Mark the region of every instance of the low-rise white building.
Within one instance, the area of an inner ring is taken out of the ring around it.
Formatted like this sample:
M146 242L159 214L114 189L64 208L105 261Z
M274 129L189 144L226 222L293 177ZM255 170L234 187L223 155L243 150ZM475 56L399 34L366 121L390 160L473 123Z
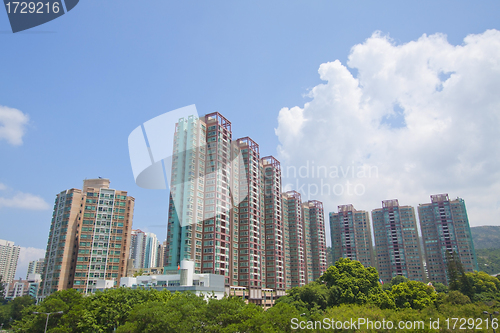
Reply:
M221 300L225 295L225 279L223 275L209 274L198 274L194 273L194 262L186 260L182 260L178 274L154 275L131 277L124 277L120 279L120 286L132 288L153 288L159 290L167 289L172 292L180 291L178 292L190 291L197 295L203 295L207 298L215 297Z

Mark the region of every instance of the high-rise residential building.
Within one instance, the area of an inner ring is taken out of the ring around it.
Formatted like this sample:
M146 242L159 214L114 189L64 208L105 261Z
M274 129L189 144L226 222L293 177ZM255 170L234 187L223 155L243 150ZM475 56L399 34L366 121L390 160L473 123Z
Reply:
M30 261L29 263L26 280L28 277L30 274L40 274L40 276L42 275L45 263L45 259L43 258L38 259L40 260Z
M131 235L129 258L134 260L133 267L137 269L144 268L149 268L158 267L157 265L158 247L159 243L157 237L154 233L147 233L138 229L136 230L132 230Z
M131 239L130 244L129 259L133 259L133 267L137 269L143 268L144 264L146 244L146 233L139 229L131 231Z
M195 273L201 273L201 263L203 235L204 198L205 176L205 163L207 151L206 142L206 123L193 115L186 119L180 119L175 128L171 178L170 183L170 195L167 234L167 250L166 267L174 271L184 258L195 262Z
M231 123L219 113L212 113L199 118L194 116L180 119L175 128L170 188L169 215L165 255L165 271L176 270L182 260L187 259L194 262L195 273L211 273L225 276L226 287L233 286L247 290L248 301L257 303L262 300L263 290L273 289L276 295L282 295L289 287L302 285L319 277L326 270L326 262L323 208L321 202L313 201L302 204L299 192L281 194L281 169L279 161L270 155L261 159L258 144L248 136L232 141ZM303 217L302 206L307 207L307 213Z
M303 201L301 209L302 217L301 216L303 235L304 249L305 281L305 285L314 281L313 276L313 260L311 243L310 230L310 217L309 204Z
M282 217L283 221L284 249L284 256L285 264L284 262L285 270L285 289L289 289L292 288L291 273L291 269L290 246L290 239L288 211L288 199L289 195L285 193L281 193Z
M121 277L126 275L126 262L129 256L129 248L135 198L127 195L126 191L110 189L108 179L86 179L83 184L83 190L73 188L59 193L56 197L47 246L40 296L45 297L58 290L72 288L85 293L94 291L96 284L99 280L114 280L115 286Z
M287 219L284 221L288 228L289 240L290 272L290 287L302 286L306 284L306 273L305 250L305 244L304 225L302 219L302 205L300 192L295 191L287 191L283 197L283 210L287 210L284 215Z
M20 250L20 246L15 246L14 242L0 239L0 275L2 283L11 283L15 276Z
M265 274L265 287L276 290L278 292L283 292L287 288L286 284L285 231L282 208L281 177L281 169L280 162L272 156L261 158L262 165L264 192L265 250L266 273Z
M262 174L258 144L250 138L246 137L237 140L238 146L241 150L244 163L244 171L248 181L248 185L245 192L240 194L243 199L239 205L239 262L238 260L239 272L238 285L254 289L262 288L262 280L266 273L265 258L262 250L265 246L265 222L262 210L263 208L262 199L263 201L261 178ZM243 168L241 168L239 173L243 173Z
M338 213L331 212L329 215L330 221L330 227L333 256L333 263L340 258L347 258L359 261L366 267L375 267L375 263L372 240L370 223L369 212L356 210L352 204L338 206Z
M310 259L312 263L311 268L307 270L307 276L306 280L310 282L318 279L327 269L326 252L326 246L325 227L323 203L316 200L310 200L307 202L303 203L303 208L302 210L303 214L308 213L308 218L309 222L308 227L306 230L306 243L310 241L310 246L306 246L306 257Z
M157 262L156 267L164 267L166 263L165 264L166 252L166 241L162 242L164 243L158 244L158 248L157 253L158 253L157 258Z
M430 281L440 282L448 285L447 265L449 257L458 255L458 258L462 264L465 272L471 272L478 269L477 258L475 254L474 246L464 200L458 197L454 200L450 200L448 194L439 194L435 195L431 195L431 203L422 204L418 206L418 210L428 272Z
M180 119L175 129L170 190L171 191L167 235L167 269L175 270L183 259L195 261L195 273L212 273L226 276L226 284L236 284L239 279L237 263L238 251L238 214L239 192L247 188L244 179L245 171L237 143L232 141L231 123L219 113L210 113L201 118L191 116L186 119Z
M385 282L389 282L394 277L401 274L411 280L420 281L424 282L426 279L423 266L422 257L414 208L410 206L399 206L398 199L382 201L382 208L373 210L372 217L377 257L377 267L380 278Z
M144 257L144 264L143 268L148 268L157 267L157 262L158 248L159 242L158 242L156 234L152 233L146 233L146 243Z

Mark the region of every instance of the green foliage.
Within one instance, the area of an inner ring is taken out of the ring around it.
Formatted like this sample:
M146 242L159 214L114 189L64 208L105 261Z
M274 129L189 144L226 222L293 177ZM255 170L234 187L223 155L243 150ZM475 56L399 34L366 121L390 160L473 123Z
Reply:
M396 307L399 308L403 308L422 309L429 306L433 304L437 297L437 294L433 288L429 286L424 283L416 281L407 281L409 282L404 282L397 285L393 286L390 292L388 292L389 296L393 299Z
M57 327L68 332L112 332L120 323L124 323L135 306L150 301L165 301L173 297L169 291L162 291L139 289L135 290L127 288L118 288L116 289L111 289L85 297L73 289L65 290L57 292L49 296L37 306L32 306L28 312L24 312L22 319L15 322L14 327L21 332L43 332L43 328L45 324L45 318L41 315L35 315L31 312L52 312L63 311L63 315L51 315L48 327L52 329Z
M12 326L14 332L44 332L46 316L33 314L33 312L64 312L51 315L48 324L48 332L54 333L65 332L83 333L88 332L151 332L191 332L214 333L245 332L292 332L292 318L307 323L321 322L325 319L346 320L364 318L374 321L389 320L394 322L424 320L427 324L430 317L443 323L446 318L483 318L482 311L494 311L500 309L500 280L483 272L463 273L456 267L455 287L446 294L446 287L436 282L435 289L421 282L409 281L403 277L396 277L388 284L389 288L383 291L378 282L378 275L375 269L363 267L359 262L341 258L315 282L289 290L286 296L279 298L274 306L265 311L259 305L245 303L240 297L226 297L220 300L187 293L172 294L167 290L119 288L84 296L72 289L54 293L35 307L30 298L20 298L0 307L0 321L7 323L11 316L17 319ZM403 329L402 332L428 332L428 330ZM352 332L374 331L362 328L346 330ZM443 328L442 332L452 332Z
M4 324L3 325L3 327L7 328L9 324L9 321L11 317L11 309L10 304L1 304L0 307L0 325Z
M186 332L199 332L203 327L206 308L206 303L204 299L189 293L184 294L176 294L172 299L167 302L155 301L137 305L130 314L126 324L118 329L118 332L143 332L160 333L177 332L181 333Z
M448 286L444 285L443 283L437 282L435 283L433 283L433 285L437 293L448 293Z
M0 274L0 304L4 304L5 302L5 290L6 292L5 284L3 280L3 278Z
M458 255L455 251L452 253L446 252L447 267L448 279L448 284L451 290L457 290L460 283L460 279L464 276L465 273L461 262Z
M294 306L299 311L306 312L309 314L319 309L324 310L333 303L331 292L325 284L316 282L313 282L302 287L296 287L289 290L286 296L282 297L277 300L277 303L286 303Z
M17 297L15 298L10 302L11 316L13 320L17 320L21 319L23 310L26 308L28 308L35 303L35 300L30 296L25 295L27 296Z
M458 282L452 286L450 286L450 290L457 290L466 295L473 301L486 300L499 300L500 296L500 281L498 278L491 276L484 272L478 272L476 271L472 273L464 273Z
M429 320L440 321L440 328L439 332L457 332L457 329L447 329L445 320L448 318L485 318L481 311L492 311L491 307L481 304L467 304L463 305L449 304L445 304L437 308L433 306L429 306L421 310L408 308L395 310L389 309L381 309L376 306L370 304L362 305L344 305L334 307L328 309L320 320L329 319L343 322L352 320L357 321L360 317L373 322L383 320L392 322L396 329L398 322L411 322L412 324L418 322L423 322L425 328L421 329L409 328L386 330L382 329L378 330L369 328L365 325L356 327L356 329L336 330L331 329L319 330L312 330L314 332L395 332L393 331L410 333L421 332L438 332L438 330L429 330ZM483 324L483 330L464 330L464 332L491 332L491 330L486 330Z
M152 333L175 332L220 332L224 333L237 332L291 332L290 322L292 318L301 316L295 307L285 303L281 303L265 311L259 306L252 304L246 304L240 297L231 297L220 300L211 299L207 302L203 297L199 297L189 293L175 294L172 299L166 302L149 302L136 306L131 313L127 322L118 328L117 332L128 333L148 332Z
M378 274L375 268L371 267L366 268L358 261L353 261L347 258L340 258L334 266L330 266L327 270L319 279L320 282L324 282L330 291L330 305L351 304L363 304L367 302L371 294L378 293L382 291L378 281Z
M490 249L482 249L476 250L478 265L480 271L483 271L489 274L496 274L500 273L500 248L494 248Z
M471 302L470 298L467 296L458 291L450 291L449 293L444 300L444 303L452 304L457 305L461 305L470 304Z
M391 285L394 286L401 283L410 281L409 280L409 279L402 275L400 275L393 277L391 280Z

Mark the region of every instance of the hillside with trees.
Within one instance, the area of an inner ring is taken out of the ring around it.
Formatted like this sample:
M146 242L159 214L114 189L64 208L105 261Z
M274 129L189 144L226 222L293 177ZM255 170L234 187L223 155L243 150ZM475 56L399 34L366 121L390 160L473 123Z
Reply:
M477 257L479 270L483 271L491 275L494 274L500 274L500 248L491 248L489 249L480 249L476 250L476 255Z
M476 227L471 227L471 232L474 244L475 250L481 249L500 248L500 226L480 226Z

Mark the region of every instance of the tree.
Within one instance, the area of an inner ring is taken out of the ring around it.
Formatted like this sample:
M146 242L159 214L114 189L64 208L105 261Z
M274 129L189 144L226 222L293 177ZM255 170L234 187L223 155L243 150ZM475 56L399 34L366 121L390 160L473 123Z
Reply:
M408 278L402 275L397 275L391 279L391 285L394 286L404 282L408 282L409 280Z
M448 293L448 287L442 283L438 282L434 282L433 285L437 293L442 293L440 292L447 293Z
M234 296L232 297L226 297L220 300L216 299L211 299L208 301L206 315L206 332L219 332L221 327L226 327L230 325L233 325L238 323L240 319L239 315L243 307L247 306L241 297Z
M378 279L379 279L376 269L372 267L365 268L359 261L353 261L347 258L340 258L334 266L330 266L327 270L319 279L319 281L325 283L330 291L330 301L331 305L350 304L363 304L367 302L370 295L382 292Z
M451 290L443 302L456 305L463 305L471 303L471 301L469 297L456 290L452 291Z
M465 274L462 264L458 255L455 251L451 253L447 251L446 254L447 263L447 267L448 283L450 290L458 290L460 282L460 278Z
M167 333L198 332L203 330L206 319L206 311L207 303L203 298L190 293L185 293L181 294L177 293L167 302L156 301L143 303L136 306L131 313L124 325L119 327L118 332L134 332Z
M399 284L393 287L388 293L388 294L394 301L396 308L410 308L419 310L429 306L433 304L437 297L437 294L433 288L424 283L416 281L407 281Z
M264 314L263 328L264 332L277 332L292 332L291 323L292 318L300 318L300 312L294 307L289 304L283 303L278 303L272 307L267 310Z
M288 291L286 296L280 297L277 301L277 303L286 303L295 306L298 310L305 309L310 313L314 308L325 310L332 302L331 298L331 294L329 290L325 284L320 283L316 282L313 282L301 287L297 287L293 288Z
M11 311L11 316L13 320L17 320L21 319L23 310L28 307L29 307L35 303L35 301L31 296L25 295L26 296L18 297L14 298L10 303Z
M0 304L4 304L6 303L5 296L6 291L5 284L3 280L3 278L0 274Z

